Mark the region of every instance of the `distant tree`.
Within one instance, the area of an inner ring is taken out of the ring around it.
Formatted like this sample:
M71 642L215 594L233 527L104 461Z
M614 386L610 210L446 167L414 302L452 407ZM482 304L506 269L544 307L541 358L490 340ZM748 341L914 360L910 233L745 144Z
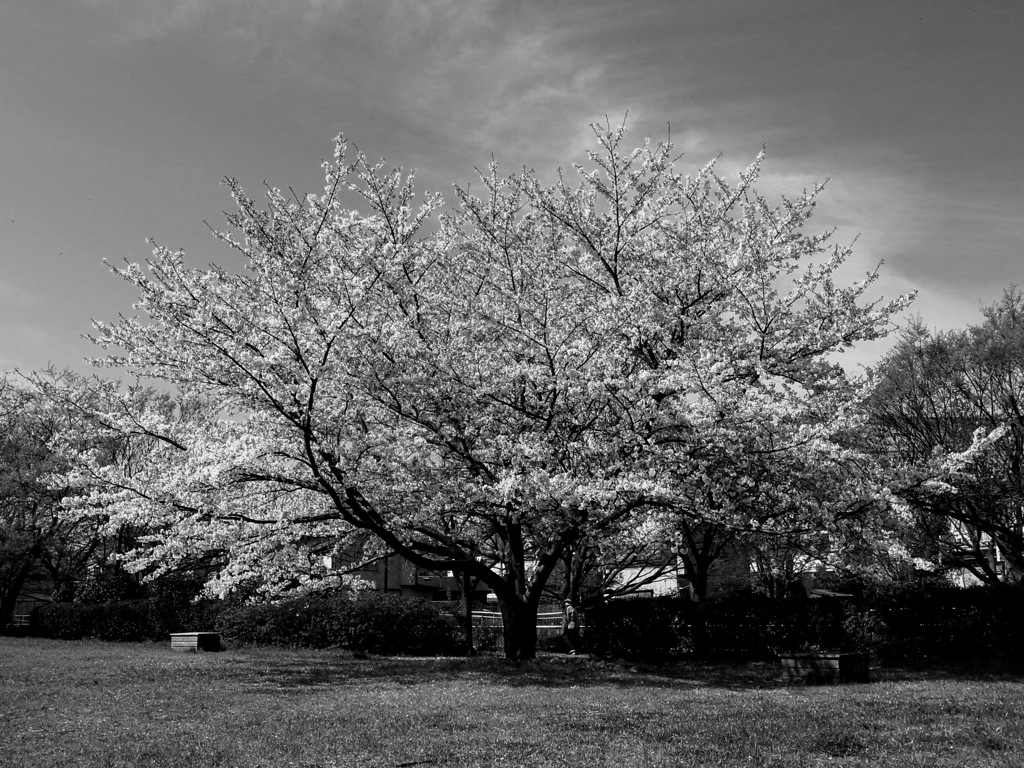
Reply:
M879 441L890 453L894 465L903 469L904 479L894 487L899 510L903 513L902 538L906 551L951 567L966 568L988 584L1000 581L992 546L997 546L1013 576L1024 574L1024 301L1021 291L1011 286L997 303L983 309L983 322L960 330L945 332L930 331L918 320L902 331L894 348L874 371L875 387L871 402L872 424ZM935 472L938 463L966 452L953 471Z
M53 444L67 434L81 434L82 415L47 397L44 392L27 380L0 377L0 627L12 619L18 596L32 575L46 574L57 587L81 578L103 547L102 522L95 514L87 512L71 516L64 515L63 504L72 491L67 484L53 481L66 467ZM35 376L37 382L47 382L83 392L88 390L88 381L68 371L49 371ZM96 445L93 449L99 462L103 448Z
M112 467L90 467L96 500L116 519L155 531L137 566L164 568L212 548L225 554L225 565L208 587L215 592L257 579L265 590L314 588L329 575L315 568L319 551L362 530L418 567L458 571L486 584L496 595L504 618L506 655L514 659L535 655L537 604L554 569L569 549L602 544L639 516L681 510L722 525L798 528L825 526L846 501L844 468L858 458L840 439L857 421L859 390L830 358L833 352L884 334L906 299L883 305L862 302L876 274L844 289L834 278L850 252L802 231L821 189L773 206L753 190L760 159L732 185L715 175L713 163L687 178L675 172L671 146L645 144L631 153L621 151L624 129L594 128L599 146L574 187L564 177L547 187L528 171L502 179L494 164L480 178L479 196L457 187L458 203L443 212L436 196L417 206L410 178L346 155L340 140L323 195L294 200L272 189L262 210L230 181L238 207L221 239L241 257L241 270L189 268L183 254L158 247L145 267L130 264L114 270L139 292L138 317L98 326L97 343L118 351L109 363L181 387L210 405L204 422L175 421L156 411L115 415L124 430L144 429L155 437L147 465L129 478ZM751 518L752 508L789 494L783 510ZM772 464L777 493L747 470ZM352 189L365 212L343 208L339 194ZM817 503L830 495L842 504Z

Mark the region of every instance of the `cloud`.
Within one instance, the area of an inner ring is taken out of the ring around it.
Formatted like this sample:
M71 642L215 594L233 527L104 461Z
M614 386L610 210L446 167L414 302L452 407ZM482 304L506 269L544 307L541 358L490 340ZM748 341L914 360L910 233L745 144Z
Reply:
M307 141L316 136L324 155L331 135L341 130L371 154L385 154L398 163L418 166L431 188L472 177L472 166L485 164L492 153L510 171L526 163L548 179L553 168L582 160L595 143L587 123L607 118L615 124L629 111L627 145L665 138L669 122L684 173L695 170L720 153L719 173L734 177L766 142L769 153L759 188L770 194L796 195L817 181L832 177L811 227L838 226L837 243L858 239L849 271L856 278L882 260L886 295L921 286L936 307L944 296L976 306L976 297L1016 278L1012 264L1023 246L1018 209L993 203L990 192L973 196L942 179L933 155L926 154L928 126L918 121L912 86L930 83L897 76L857 47L894 27L875 19L844 43L794 5L786 13L764 10L760 23L749 23L727 7L693 7L682 20L675 4L651 2L550 3L537 0L414 0L408 3L367 0L80 0L110 21L117 45L163 49L171 62L193 54L210 68L210 115L220 114L214 99L223 98L252 117L250 132L287 130ZM837 29L860 18L853 13L827 18ZM896 44L917 27L915 23L896 27ZM933 65L946 61L936 51Z
M255 43L267 39L267 31L277 23L290 19L304 26L315 26L325 22L349 5L348 0L289 0L288 4L269 0L166 0L80 0L84 5L107 15L123 41L152 40L179 32L212 26L222 30L228 38Z
M161 37L171 32L189 28L200 21L204 15L209 13L210 3L203 0L104 0L81 0L85 6L108 14L114 29L123 40L143 40ZM222 0L223 5L242 5L234 0Z
M609 108L620 115L625 105L594 99L601 90L605 68L601 60L570 45L571 17L529 9L530 3L518 4L525 18L511 14L500 0L421 0L405 3L382 3L377 0L250 0L80 0L110 21L114 45L163 47L180 56L194 54L210 61L238 87L276 111L300 104L293 119L316 119L325 112L373 114L376 130L455 134L465 150L508 148L508 154L525 162L548 159L536 155L560 155L572 143L563 132L551 132L551 124L577 124L601 117Z
M737 134L751 106L743 100L700 102L689 65L680 65L669 79L663 67L673 62L638 60L620 40L648 35L659 17L638 4L594 3L585 9L526 0L520 2L443 0L385 3L375 0L217 0L79 0L109 21L116 45L166 50L170 61L193 56L217 68L206 75L209 82L230 82L234 91L223 97L265 104L269 112L291 111L289 120L319 130L328 114L353 139L395 137L394 146L411 147L443 166L457 162L456 154L481 165L493 151L507 165L527 164L542 169L584 159L584 150L593 147L590 121L620 121L628 111L633 136L664 138L670 121L676 145L701 165L720 151L730 151L734 135L722 135L721 124ZM755 153L764 137L743 136L745 150ZM659 47L669 43L660 32Z

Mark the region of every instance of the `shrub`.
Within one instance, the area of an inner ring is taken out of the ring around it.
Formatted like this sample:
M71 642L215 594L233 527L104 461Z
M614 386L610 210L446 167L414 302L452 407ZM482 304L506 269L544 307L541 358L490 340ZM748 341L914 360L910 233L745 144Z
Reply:
M434 655L451 653L462 644L455 616L441 614L425 601L369 592L351 603L344 639L345 646L354 651L388 654Z
M941 583L926 583L877 587L866 592L864 600L885 630L881 637L873 637L867 646L881 659L890 662L963 663L1020 658L1024 653L1024 640L1020 631L1020 616L1024 614L1024 590L1020 587L975 587L964 589Z
M165 576L143 586L123 571L99 571L88 576L76 584L65 584L57 594L67 599L39 608L31 622L30 631L33 635L64 639L91 638L110 640L165 640L171 632L213 630L222 601L208 600L194 601L202 586L202 581L189 573Z
M272 604L234 604L208 600L191 602L188 591L173 590L144 600L116 601L94 604L52 603L34 611L29 629L33 635L58 639L93 638L114 641L163 640L172 632L218 630L227 643L238 645L270 645L312 648L343 647L358 653L432 655L464 652L464 641L456 617L422 600L372 593L362 595L310 596Z
M616 600L588 609L586 613L586 648L599 655L635 659L655 660L680 655L690 649L688 619L694 607L690 600L674 597L659 597Z
M473 628L473 640L476 651L485 653L499 651L503 648L503 632L501 626L477 626Z
M706 608L711 651L716 655L767 658L781 652L793 652L847 649L843 632L844 601L838 599L824 598L811 600L797 599L775 599L762 595L745 595L709 602Z
M109 571L97 571L90 574L73 586L69 601L84 604L97 604L132 601L140 600L144 598L146 591L144 586L139 583L138 579L121 570L111 570Z
M931 663L952 664L1010 660L1024 658L1024 633L1020 633L1020 618L1024 613L1024 587L982 587L963 589L936 581L903 585L864 585L855 598L775 599L757 595L737 596L708 602L702 611L706 627L704 650L714 657L770 658L780 652L827 650L856 650L871 652L877 659L891 663ZM701 615L694 603L680 597L614 601L588 612L588 627L592 651L604 655L625 658L664 659L685 653L695 646Z
M219 616L226 606L222 601L206 599L195 602L180 602L164 598L154 597L147 601L152 634L153 639L165 639L171 633L187 631L214 631Z
M147 600L119 601L96 604L56 603L42 606L34 611L30 620L30 631L33 635L59 639L73 639L92 638L111 641L133 641L152 639L153 633Z
M271 645L314 648L343 647L356 653L433 655L461 652L463 644L456 617L438 610L426 601L376 593L368 593L355 597L347 595L307 597L272 604L247 604L221 611L216 627L228 643L243 645Z
M613 601L588 612L588 646L597 654L631 659L658 660L689 654L700 648L709 655L717 657L768 658L781 651L800 651L837 648L843 645L843 604L835 600L776 600L756 595L737 595L710 601L701 606L683 597L670 597Z

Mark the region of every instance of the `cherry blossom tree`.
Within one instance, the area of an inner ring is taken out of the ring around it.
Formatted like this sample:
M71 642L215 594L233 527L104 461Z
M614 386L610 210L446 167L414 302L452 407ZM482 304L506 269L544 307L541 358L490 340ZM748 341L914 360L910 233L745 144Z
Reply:
M587 163L548 186L530 171L503 177L492 163L475 187L456 187L454 205L415 197L412 177L349 155L340 138L323 195L296 198L270 188L263 208L228 181L238 207L220 239L240 257L236 267L191 268L182 254L158 246L149 262L113 268L139 292L138 316L97 324L96 342L112 352L106 363L175 386L201 404L201 418L182 419L159 409L137 410L124 400L106 414L105 424L151 436L150 459L131 474L95 465L79 476L115 519L143 521L155 532L136 564L158 569L215 548L225 563L208 588L222 592L254 578L265 590L312 589L338 577L319 566L320 554L362 535L420 567L458 571L483 582L496 594L504 619L506 656L530 659L536 649L536 609L546 582L569 547L599 542L651 516L687 513L722 525L784 529L831 525L840 508L819 502L832 491L845 501L844 471L860 457L842 438L858 421L861 390L830 357L853 343L882 336L907 297L883 304L864 300L876 273L842 288L835 277L850 251L804 230L821 188L772 205L754 190L761 157L731 185L710 164L688 177L676 172L671 145L646 143L630 153L621 149L625 130L594 126L597 148ZM353 193L359 211L342 204Z

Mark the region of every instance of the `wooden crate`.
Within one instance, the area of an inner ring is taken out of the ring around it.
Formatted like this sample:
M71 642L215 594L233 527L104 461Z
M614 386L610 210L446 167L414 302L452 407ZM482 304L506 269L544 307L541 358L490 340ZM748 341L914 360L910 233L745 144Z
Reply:
M783 680L787 682L826 683L869 682L869 662L867 653L836 652L832 653L805 653L779 654L783 672Z
M185 633L171 633L171 651L182 652L213 651L222 650L219 632L185 632Z

